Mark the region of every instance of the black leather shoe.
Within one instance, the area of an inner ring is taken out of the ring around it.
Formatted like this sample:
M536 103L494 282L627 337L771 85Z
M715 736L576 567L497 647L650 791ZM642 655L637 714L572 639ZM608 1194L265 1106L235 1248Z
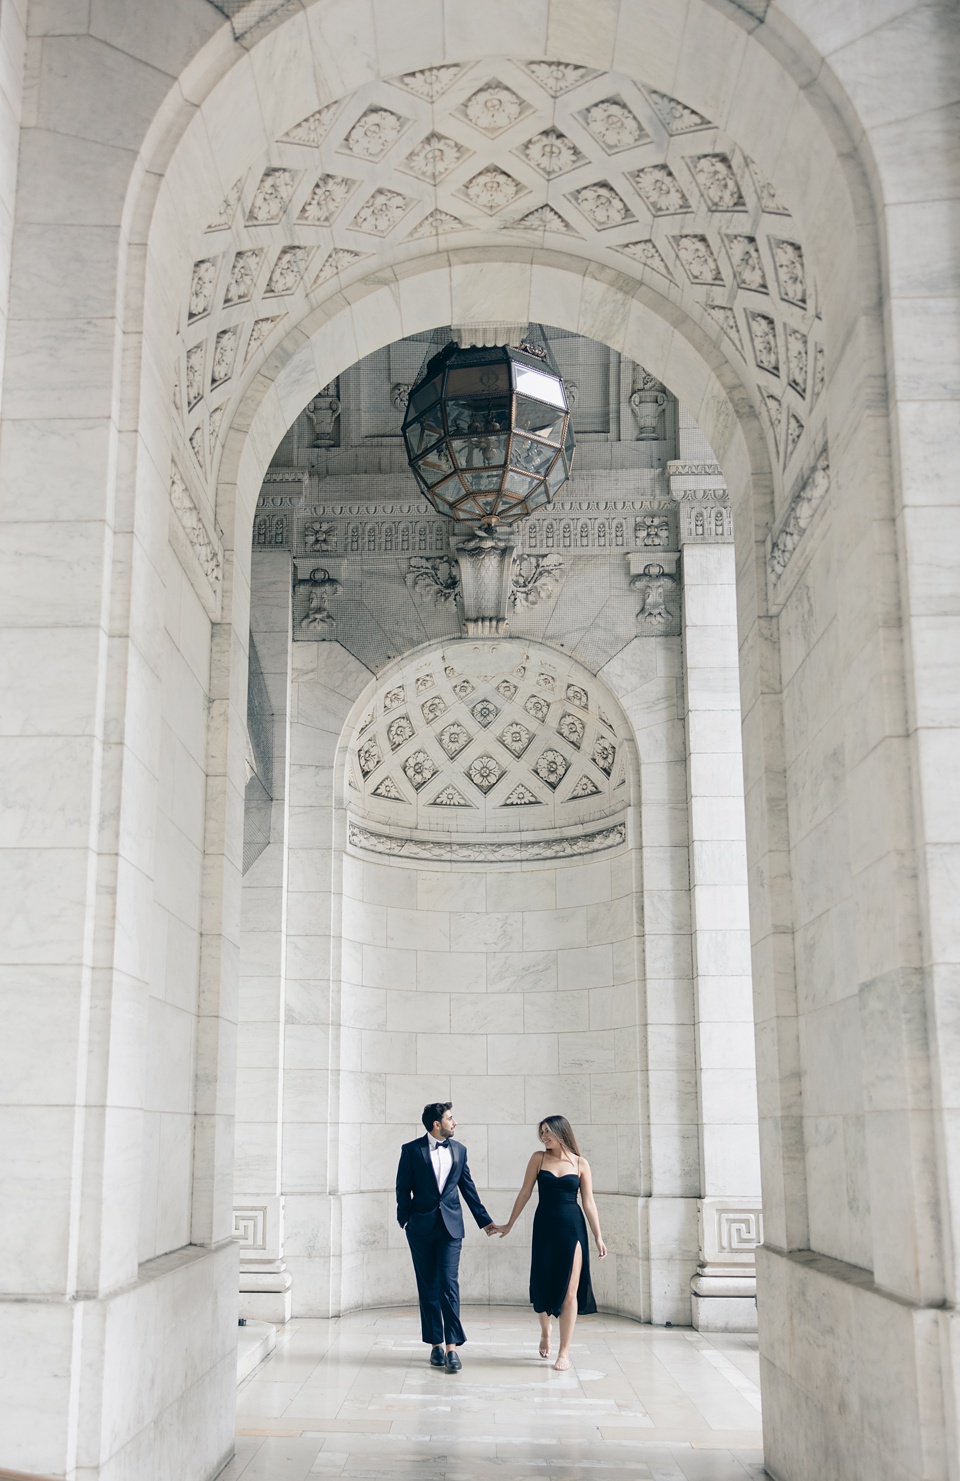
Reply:
M459 1372L462 1368L462 1363L456 1350L446 1351L445 1360L445 1368L448 1373Z
M429 1360L431 1366L442 1368L445 1366L445 1356L443 1346L437 1345L431 1349Z

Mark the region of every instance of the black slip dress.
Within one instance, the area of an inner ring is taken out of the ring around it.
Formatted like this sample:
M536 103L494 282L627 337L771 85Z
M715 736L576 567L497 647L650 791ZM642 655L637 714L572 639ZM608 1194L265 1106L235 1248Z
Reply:
M530 1282L530 1301L536 1311L558 1317L570 1283L576 1245L581 1244L582 1260L577 1296L579 1314L595 1313L597 1308L591 1284L586 1222L578 1201L580 1180L578 1172L557 1176L541 1168L537 1176L538 1204L533 1223Z

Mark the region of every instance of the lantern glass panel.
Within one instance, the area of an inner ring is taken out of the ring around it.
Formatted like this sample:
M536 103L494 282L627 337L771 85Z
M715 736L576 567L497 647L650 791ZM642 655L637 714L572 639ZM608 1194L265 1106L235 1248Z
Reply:
M409 456L416 457L427 447L433 445L444 433L439 408L434 408L422 418L408 425L405 432Z
M504 489L506 493L527 497L541 480L526 474L511 471L506 476L504 483Z
M550 467L556 455L556 449L515 433L511 441L510 462L512 466L534 474L542 474Z
M564 430L564 413L543 403L518 395L515 422L516 427L559 446Z
M511 423L511 405L509 400L453 399L444 402L448 431L451 436L508 433Z
M431 502L439 513L451 518L462 491L458 479L452 478L432 489L428 496Z
M566 401L561 380L553 375L513 362L514 385L518 392L543 401L562 410L566 410Z
M574 442L565 386L548 353L542 363L522 363L531 357L506 347L458 349L452 343L430 361L429 380L413 389L402 425L408 459L421 489L440 514L469 522L508 521L521 519L547 503L569 476Z
M410 397L408 404L408 415L417 416L429 405L438 400L440 391L440 380L438 376L416 390Z
M451 439L450 448L456 463L461 469L470 469L503 466L506 461L507 438L503 436L491 436L479 435L466 438Z
M547 476L547 485L551 494L555 494L566 480L568 475L561 455L557 460Z
M427 486L431 487L449 474L452 470L453 466L445 443L440 443L421 458L414 465L414 470L420 478Z
M499 494L484 496L465 496L457 510L461 519L481 519L488 518L498 512Z
M450 369L447 374L445 393L450 398L496 395L508 396L511 390L507 363L486 364Z
M462 476L462 480L465 486L475 492L495 490L499 489L503 476L502 469L492 471L467 471Z

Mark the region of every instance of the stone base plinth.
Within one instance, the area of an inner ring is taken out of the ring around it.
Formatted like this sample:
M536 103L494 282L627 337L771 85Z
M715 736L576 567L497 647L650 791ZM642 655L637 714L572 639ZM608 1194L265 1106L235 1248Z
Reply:
M748 1297L727 1297L717 1296L705 1297L694 1294L692 1300L693 1326L698 1330L706 1332L753 1332L757 1330L757 1305L755 1299Z
M237 1383L240 1383L253 1372L276 1348L276 1329L274 1324L257 1320L249 1321L238 1330L237 1365Z
M292 1290L289 1285L284 1291L275 1291L239 1292L239 1315L250 1321L270 1323L274 1325L282 1325L291 1319L292 1311Z
M239 1315L251 1320L281 1325L290 1320L292 1312L292 1278L283 1260L257 1262L241 1261L240 1277Z
M699 1330L709 1332L757 1331L756 1275L754 1269L721 1270L702 1267L691 1281L693 1326Z

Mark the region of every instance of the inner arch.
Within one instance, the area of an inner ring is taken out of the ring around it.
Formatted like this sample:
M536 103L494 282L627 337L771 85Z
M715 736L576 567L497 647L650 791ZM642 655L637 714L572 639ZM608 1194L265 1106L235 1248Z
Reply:
M386 271L403 277L427 256L476 260L540 258L586 263L696 336L715 363L726 361L743 397L760 415L774 485L793 487L823 449L824 334L813 253L788 202L721 122L644 80L580 63L501 57L443 63L379 78L303 112L310 89L295 83L271 113L266 146L241 156L236 145L219 162L232 179L222 201L209 200L188 247L192 262L183 280L173 389L179 475L205 491L213 486L227 429L246 388L274 350L342 295L352 302Z

